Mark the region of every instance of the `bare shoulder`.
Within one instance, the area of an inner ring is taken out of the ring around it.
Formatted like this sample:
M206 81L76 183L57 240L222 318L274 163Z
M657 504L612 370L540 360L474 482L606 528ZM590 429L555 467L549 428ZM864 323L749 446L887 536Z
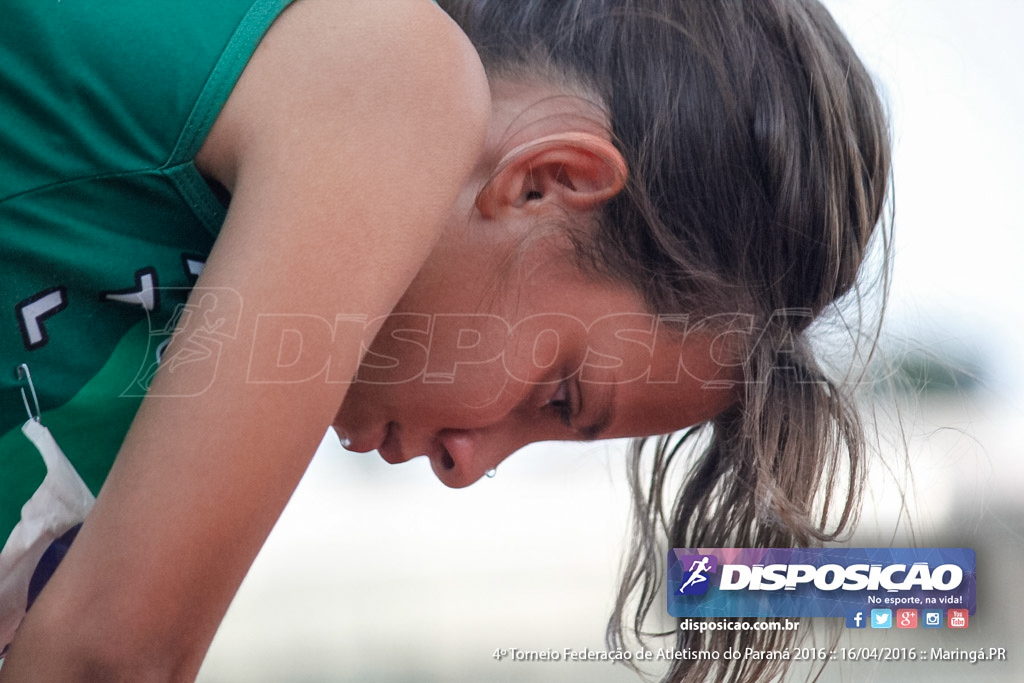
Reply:
M282 13L259 46L221 114L200 156L200 162L229 187L245 157L263 146L308 144L308 138L328 139L342 128L353 131L368 125L384 132L391 130L422 145L439 147L452 164L468 163L476 153L485 132L490 109L489 87L476 51L462 32L431 0L299 0Z
M479 114L480 96L486 94L486 79L475 50L456 25L431 0L348 0L300 0L285 11L270 31L256 56L265 61L273 60L289 87L303 86L315 88L321 96L330 92L349 99L356 95L350 88L362 89L373 94L390 91L406 93L405 103L422 106L422 114L443 113L449 116ZM401 106L404 102L395 100L386 104ZM453 95L462 95L459 99L448 99Z
M387 313L418 270L443 228L481 153L491 108L488 84L476 52L460 29L430 0L299 0L280 15L256 50L218 118L197 163L232 191L231 209L218 239L222 251L233 250L233 263L244 264L246 245L272 245L280 260L310 274L322 269L325 278L341 278L329 255L343 253L349 258L348 279L333 286L332 296L353 305L362 299L352 289L359 268L373 273L378 286L374 300L360 304L366 312ZM278 249L286 234L293 254Z

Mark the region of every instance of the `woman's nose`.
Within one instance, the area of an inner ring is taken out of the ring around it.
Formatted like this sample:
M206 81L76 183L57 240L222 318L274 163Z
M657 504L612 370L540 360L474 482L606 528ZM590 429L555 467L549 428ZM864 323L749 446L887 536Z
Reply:
M489 471L495 468L510 455L527 443L514 439L512 435L492 430L464 430L444 429L437 436L440 447L440 453L430 459L433 470L440 480L446 485L453 488L461 488L472 484Z

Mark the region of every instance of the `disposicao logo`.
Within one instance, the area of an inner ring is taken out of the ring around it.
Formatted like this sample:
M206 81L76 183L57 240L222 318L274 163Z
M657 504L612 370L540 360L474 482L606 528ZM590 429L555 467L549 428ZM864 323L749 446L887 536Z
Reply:
M716 572L718 565L718 558L714 555L692 555L679 557L679 560L684 567L688 567L684 575L684 579L678 591L682 595L701 595L706 593L710 583L708 575Z
M972 549L858 548L794 549L714 549L692 548L671 550L668 559L668 612L674 617L772 617L815 616L844 617L849 628L871 627L892 629L895 609L914 610L914 616L927 610L956 608L966 615L975 613L976 559ZM874 622L874 613L888 610L890 615L885 625Z

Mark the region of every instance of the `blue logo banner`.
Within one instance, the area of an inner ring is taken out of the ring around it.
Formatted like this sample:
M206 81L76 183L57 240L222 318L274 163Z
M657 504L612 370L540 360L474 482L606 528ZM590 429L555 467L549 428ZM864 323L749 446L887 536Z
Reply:
M973 615L976 609L976 558L973 549L948 548L699 549L672 549L668 556L668 613L675 617L842 617L857 622L852 627L886 627L886 622L868 623L872 610L878 611L908 608L924 610L961 609Z

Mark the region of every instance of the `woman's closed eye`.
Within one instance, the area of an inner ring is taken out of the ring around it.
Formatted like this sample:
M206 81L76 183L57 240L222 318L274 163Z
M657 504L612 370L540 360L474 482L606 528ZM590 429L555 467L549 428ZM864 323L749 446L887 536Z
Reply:
M574 413L572 397L569 380L565 380L559 384L554 393L544 404L544 408L554 413L566 427L572 428L572 418Z

